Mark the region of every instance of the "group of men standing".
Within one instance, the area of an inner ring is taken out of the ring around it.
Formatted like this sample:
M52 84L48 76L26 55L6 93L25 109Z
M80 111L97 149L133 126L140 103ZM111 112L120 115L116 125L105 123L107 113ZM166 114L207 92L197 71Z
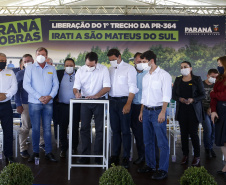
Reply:
M163 179L167 177L169 162L169 148L166 133L166 109L171 97L171 90L172 78L168 73L156 65L156 56L153 52L149 50L143 53L136 53L134 57L135 59L135 68L122 60L120 52L116 49L110 49L107 54L111 65L108 71L107 67L98 63L98 55L94 52L88 53L85 58L85 65L80 68L76 71L74 59L68 58L64 61L65 70L56 71L54 67L46 63L48 56L48 51L42 47L36 50L36 62L34 63L31 55L23 55L25 68L21 74L17 76L19 91L17 91L17 82L14 73L9 70L5 69L6 57L4 54L0 54L0 96L0 109L5 111L0 111L0 117L4 134L4 154L9 161L13 163L12 150L12 111L10 103L10 99L15 93L20 92L17 96L20 100L17 107L18 112L22 114L22 121L21 134L24 136L20 138L21 152L21 157L28 158L31 163L35 157L39 157L40 123L42 124L45 147L46 159L55 162L56 160L52 153L51 134L51 120L57 119L60 125L60 134L61 150L60 157L66 157L66 153L68 148L67 131L69 120L69 103L71 98L106 99L107 94L109 95L110 105L110 122L113 135L113 148L110 163L120 164L121 142L123 146L122 159L122 164L125 168L129 168L129 161L131 145L131 135L130 128L132 128L137 144L138 154L138 158L133 164L139 164L145 160L147 165L137 171L140 173L153 172L152 179ZM79 123L81 118L81 128L80 132L82 145L82 155L87 155L91 154L90 122L93 116L95 121L96 135L94 147L94 154L98 155L103 152L103 122L104 106L100 104L93 104L74 104L73 135L72 148L73 153L77 153ZM30 156L24 144L28 135L32 124L32 136L33 154ZM156 148L160 150L159 168L156 171ZM88 157L78 159L78 163L86 164L90 162ZM30 119L30 124L23 121L27 115ZM95 158L95 163L101 164L101 158ZM53 116L53 108L55 113L58 117ZM24 124L27 127L24 132Z

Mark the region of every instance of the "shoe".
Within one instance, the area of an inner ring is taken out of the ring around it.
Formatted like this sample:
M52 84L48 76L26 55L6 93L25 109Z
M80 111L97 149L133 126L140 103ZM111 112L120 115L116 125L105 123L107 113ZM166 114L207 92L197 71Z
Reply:
M72 155L77 155L78 153L77 149L72 149Z
M60 154L61 159L62 158L66 158L66 151L61 151Z
M144 157L140 157L134 161L133 164L137 165L140 164L145 161L145 158Z
M10 157L6 157L6 162L7 160L9 164L10 163L11 165L11 163L15 163L15 161L13 157L11 155Z
M101 165L102 163L102 162L101 158L97 157L95 159L95 164Z
M117 166L118 164L119 166L119 157L117 156L111 156L111 157L109 161L109 166L111 167L113 163Z
M152 179L159 180L161 180L167 178L168 174L166 171L162 170L158 170L154 175L153 173Z
M213 158L216 158L216 154L213 149L211 149L211 153Z
M27 150L23 150L25 151L20 152L21 157L24 158L29 158L30 156L30 155Z
M207 158L209 159L213 157L212 156L211 149L205 149L205 153Z
M50 161L53 162L57 162L57 161L52 153L49 153L45 155L45 158Z
M193 161L191 165L194 166L198 166L196 167L200 166L200 157L195 157L194 156Z
M28 160L28 162L35 162L35 157L39 157L39 153L35 153L35 151L30 157Z
M153 168L150 167L146 165L143 167L138 169L137 172L140 173L146 173L151 172L152 173L157 171L155 170L157 169Z
M181 165L189 163L188 162L188 156L184 156L181 162Z
M226 172L224 172L221 170L216 172L218 173L216 174L221 174L219 175L223 174L221 175L226 174Z
M122 166L126 168L127 170L129 167L129 158L125 157L122 159Z
M40 149L42 149L45 153L45 144L41 144L43 145L39 145Z
M89 164L90 162L90 158L88 157L83 157L79 158L80 159L76 162L79 164Z

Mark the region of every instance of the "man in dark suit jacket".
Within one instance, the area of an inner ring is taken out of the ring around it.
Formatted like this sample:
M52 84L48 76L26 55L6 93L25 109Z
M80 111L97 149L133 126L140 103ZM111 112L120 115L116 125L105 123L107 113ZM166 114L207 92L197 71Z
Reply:
M54 100L55 109L54 110L54 119L59 123L60 129L60 136L61 150L60 157L65 158L68 147L67 132L69 121L70 103L70 99L75 97L73 92L73 88L76 70L75 72L75 63L73 59L72 58L69 58L65 59L64 64L65 70L58 70L57 73L58 78L59 82L59 88L58 93ZM72 152L74 155L77 151L77 147L79 142L79 135L78 131L80 119L80 104L74 104L73 111L73 124L72 133L73 137L72 138Z

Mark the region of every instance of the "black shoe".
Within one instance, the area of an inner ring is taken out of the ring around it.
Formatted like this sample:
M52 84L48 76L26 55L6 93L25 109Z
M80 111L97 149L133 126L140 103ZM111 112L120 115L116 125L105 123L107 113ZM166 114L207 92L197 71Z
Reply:
M8 163L12 164L10 163L15 163L15 161L13 157L11 155L10 157L6 157L6 159L8 162Z
M214 149L211 149L211 153L213 158L216 158L216 153L212 150Z
M35 162L35 157L38 157L39 159L39 153L35 153L35 151L30 157L28 160L28 162Z
M77 149L72 149L72 155L77 155L78 153Z
M133 164L137 164L136 165L140 164L145 161L145 158L144 157L140 157L134 161Z
M79 158L80 159L76 162L79 164L89 164L90 162L90 158L88 157L83 157Z
M30 156L30 155L27 150L23 150L25 151L20 152L21 157L24 158L29 158Z
M205 149L205 153L207 158L209 159L213 157L212 156L211 149Z
M45 144L41 144L43 145L39 145L40 149L42 149L45 153Z
M102 163L102 162L101 158L97 157L95 159L95 164L101 165Z
M111 156L110 160L109 161L109 166L112 167L110 166L114 163L116 166L119 165L119 157L117 156Z
M224 175L222 174L226 174L226 172L224 172L220 170L221 171L217 171L217 174Z
M66 158L66 151L61 151L60 154L61 159L62 158Z
M127 170L129 167L129 158L125 157L122 159L122 166L126 168Z
M57 162L57 161L52 153L49 153L45 155L45 158L50 161L53 162Z
M140 173L144 173L153 172L151 173L156 172L156 169L154 168L152 168L146 165L143 167L138 169L137 172Z
M159 180L161 180L167 178L168 174L167 172L162 170L158 170L154 175L153 173L152 179Z

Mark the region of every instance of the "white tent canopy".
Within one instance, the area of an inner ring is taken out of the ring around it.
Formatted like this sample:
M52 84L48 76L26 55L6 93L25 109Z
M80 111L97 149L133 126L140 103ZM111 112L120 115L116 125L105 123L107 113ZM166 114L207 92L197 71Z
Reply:
M0 9L0 14L3 15L96 15L100 14L111 15L226 15L226 0L161 0L112 0L114 1L106 0L1 0Z

